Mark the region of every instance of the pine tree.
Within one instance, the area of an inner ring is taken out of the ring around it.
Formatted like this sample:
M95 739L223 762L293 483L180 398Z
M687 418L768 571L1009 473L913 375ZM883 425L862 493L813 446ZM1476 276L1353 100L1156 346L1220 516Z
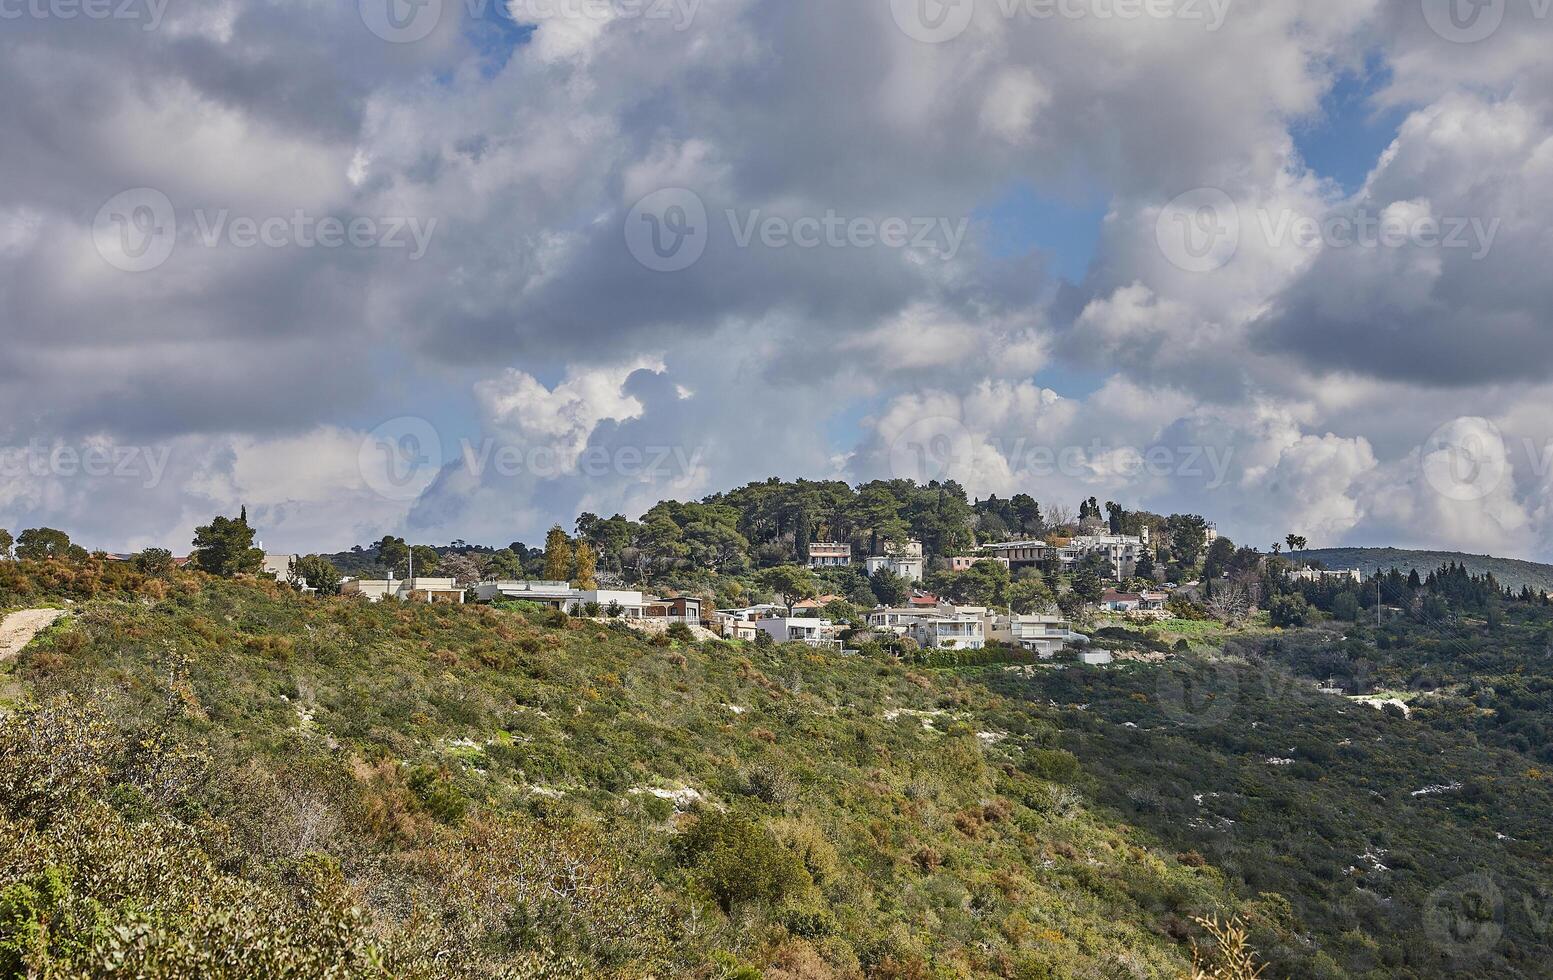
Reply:
M196 529L193 556L195 566L205 572L226 577L257 573L263 565L264 552L254 547L254 530L248 525L245 506L236 520L220 516L215 517L210 524Z

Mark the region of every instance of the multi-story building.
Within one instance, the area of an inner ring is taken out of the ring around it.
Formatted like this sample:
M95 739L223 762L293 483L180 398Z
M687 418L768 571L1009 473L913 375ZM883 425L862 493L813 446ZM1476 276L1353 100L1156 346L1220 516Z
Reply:
M814 568L837 567L849 566L852 561L852 547L850 543L840 542L814 542L809 545L809 567Z
M938 615L918 618L911 622L908 634L924 649L983 649L986 643L984 623L981 617L968 615Z
M1064 617L1056 615L1018 615L1014 616L990 616L985 619L987 640L1021 647L1037 654L1044 659L1050 659L1070 645L1088 643L1088 637L1072 631L1069 623Z
M1295 581L1306 581L1317 582L1327 580L1347 580L1359 583L1363 583L1363 574L1358 570L1330 570L1308 568L1291 571L1288 576Z
M923 547L919 541L909 541L902 545L887 544L882 555L869 557L865 561L866 572L871 576L881 569L887 569L895 575L910 582L919 582L923 580L925 567Z
M1055 615L1005 615L986 607L940 604L928 607L880 607L869 613L869 628L914 638L925 649L980 649L990 642L1022 647L1048 659L1068 646L1087 644L1088 637L1072 631L1066 618Z
M1044 541L1019 541L987 545L986 550L1009 561L1012 568L1046 564L1071 565L1092 554L1102 554L1109 562L1115 577L1122 578L1133 574L1137 562L1147 551L1150 545L1149 530L1145 527L1140 535L1088 535L1076 537L1061 544L1050 544Z
M1022 540L985 545L986 550L1009 562L1012 568L1020 568L1043 564L1057 559L1059 549L1040 540Z

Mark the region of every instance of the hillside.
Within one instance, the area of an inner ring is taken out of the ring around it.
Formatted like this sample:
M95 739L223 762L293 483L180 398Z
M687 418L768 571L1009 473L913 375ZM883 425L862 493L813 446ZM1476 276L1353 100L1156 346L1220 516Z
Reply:
M1141 643L1194 643L1166 666L998 665L935 670L792 647L681 642L531 607L371 605L184 572L149 579L123 566L0 563L0 609L68 603L71 612L0 670L0 976L125 976L682 977L697 980L921 980L1188 976L1201 916L1242 916L1273 977L1541 977L1553 956L1545 916L1553 889L1553 789L1532 753L1547 752L1551 610L1517 603L1492 624L1458 617L1448 647L1408 623L1285 631L1167 624ZM1325 694L1289 673L1406 683L1423 664L1442 693L1417 701L1411 719ZM1459 682L1485 665L1496 671L1492 688Z
M1327 568L1337 570L1358 569L1368 576L1377 571L1385 572L1394 567L1406 574L1415 568L1421 576L1453 562L1464 567L1474 575L1493 574L1500 584L1518 592L1525 586L1542 593L1553 592L1553 566L1520 560L1466 554L1457 552L1404 550L1391 548L1332 548L1292 553L1290 557L1297 560L1321 561Z
M1090 806L1073 788L1056 726L1036 711L993 733L980 720L1003 699L968 679L789 648L653 643L621 628L534 611L309 600L267 583L241 585L190 574L139 582L115 569L73 575L52 566L47 579L0 578L0 605L16 607L46 594L77 599L73 614L0 670L13 712L0 728L0 888L24 888L22 904L0 902L0 976L51 962L62 972L101 975L115 961L144 976L187 975L168 965L246 955L244 976L312 975L322 960L349 964L340 975L776 978L1184 975L1194 915L1248 911L1213 870L1181 864L1172 851ZM272 944L248 950L247 934L274 935Z

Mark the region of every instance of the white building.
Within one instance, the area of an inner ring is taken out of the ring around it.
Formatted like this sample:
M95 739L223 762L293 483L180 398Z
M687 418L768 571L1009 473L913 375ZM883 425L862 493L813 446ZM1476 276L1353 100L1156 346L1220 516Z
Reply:
M1086 535L1075 537L1063 544L1050 544L1044 541L1027 540L987 545L986 550L1009 561L1013 567L1052 563L1062 566L1070 566L1092 554L1102 554L1109 562L1116 579L1132 575L1138 561L1150 548L1150 533L1145 527L1140 535Z
M868 623L870 628L895 632L904 635L908 633L916 622L921 619L953 615L954 611L950 605L938 605L901 607L879 607L868 613Z
M1081 645L1088 642L1088 636L1072 631L1069 623L1064 617L1056 615L1020 615L1016 616L989 616L984 620L987 640L1020 647L1037 654L1043 659L1050 659L1070 645Z
M1357 583L1363 583L1363 574L1358 570L1328 570L1309 568L1290 571L1289 576L1292 580L1298 581L1317 582L1328 580L1347 580Z
M304 593L313 593L317 591L303 578L295 573L295 564L300 556L293 554L276 554L265 552L260 574L273 575L277 582L292 585Z
M910 582L921 582L924 576L925 567L923 547L919 541L908 541L904 545L886 544L884 555L868 557L865 561L865 567L868 575L873 576L879 569L887 569L893 574Z
M595 605L601 617L654 620L698 624L702 621L700 600L688 597L669 599L652 598L639 591L612 589L579 589L561 581L499 581L479 583L472 588L478 601L490 602L499 599L530 602L578 615Z
M551 581L497 581L477 583L473 588L478 601L490 602L500 598L532 602L555 609L568 610L578 601L579 590L574 590L569 582ZM635 593L638 608L640 606L641 593Z
M1101 597L1100 606L1105 611L1127 615L1134 618L1157 619L1169 618L1166 607L1169 597L1166 593L1145 592L1137 594L1123 593L1113 590L1109 590Z
M963 572L968 570L976 564L983 562L994 562L1002 564L1006 568L1010 568L1010 559L1005 556L954 556L949 559L951 571L956 572Z
M810 618L791 618L780 616L761 619L753 621L754 628L769 635L777 643L801 642L813 647L839 650L843 648L836 626L829 620Z
M814 568L837 567L849 566L852 562L852 547L850 543L822 542L814 542L809 545L809 567Z
M968 615L958 615L946 616L940 615L918 618L910 624L908 633L922 649L983 649L987 643L982 617Z
M440 578L418 577L411 579L366 580L350 579L341 583L341 593L346 596L359 595L374 603L389 599L404 601L432 603L463 604L465 600L465 590L459 587L455 578Z

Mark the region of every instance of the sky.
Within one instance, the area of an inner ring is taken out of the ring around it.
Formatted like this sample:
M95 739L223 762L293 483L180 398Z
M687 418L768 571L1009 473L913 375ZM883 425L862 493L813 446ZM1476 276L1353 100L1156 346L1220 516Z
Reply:
M268 550L328 553L393 533L420 542L538 543L547 528L775 477L956 479L977 497L1025 492L1071 509L1089 495L1160 513L1201 512L1237 541L1267 547L1292 531L1316 546L1429 547L1553 561L1553 329L1553 68L1547 0L175 0L0 0L0 527L58 526L93 549L187 548L195 526L244 506Z

